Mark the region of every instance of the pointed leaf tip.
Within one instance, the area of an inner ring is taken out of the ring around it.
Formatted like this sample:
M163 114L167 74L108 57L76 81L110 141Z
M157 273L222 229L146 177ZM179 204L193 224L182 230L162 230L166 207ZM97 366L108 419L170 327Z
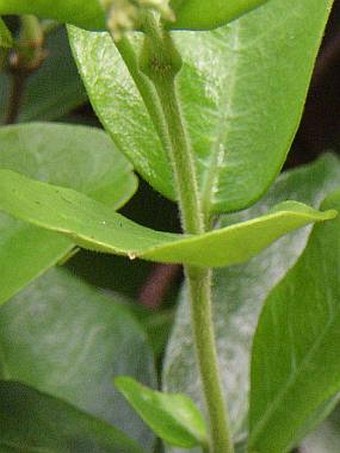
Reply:
M9 30L3 20L0 17L0 49L1 47L10 49L13 45L13 39L11 34Z
M207 441L207 432L205 422L202 415L190 398L183 394L167 394L152 390L142 385L130 377L122 376L115 379L115 385L128 401L140 416L160 438L174 446L186 448L190 448L201 445L206 447Z

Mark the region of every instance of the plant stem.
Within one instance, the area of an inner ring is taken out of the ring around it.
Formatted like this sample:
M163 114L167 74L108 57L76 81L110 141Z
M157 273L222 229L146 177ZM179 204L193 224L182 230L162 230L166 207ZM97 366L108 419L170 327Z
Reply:
M120 40L116 41L113 34L110 33L116 47L128 69L131 76L143 100L144 104L147 109L155 128L164 148L168 150L169 148L168 136L166 131L166 127L163 121L163 117L155 89L150 81L140 70L138 63L138 59L134 48L129 40L125 35Z
M178 199L182 220L183 229L185 233L200 234L205 231L204 218L198 188L197 174L194 158L184 123L177 94L175 79L182 63L180 56L174 46L169 34L160 29L152 20L146 23L146 36L140 62L141 69L153 83L157 92L167 130L168 140L170 144L169 155L173 168ZM209 453L230 453L234 452L229 426L229 419L220 380L217 358L212 317L211 288L211 270L192 266L187 266L184 271L188 282L191 305L191 316L193 327L194 341L210 425L210 432Z
M8 106L5 120L5 124L11 124L15 122L20 111L27 79L34 71L38 70L45 60L46 54L44 47L44 35L39 21L34 15L23 15L21 18L21 25L20 34L15 44L15 51L13 51L9 59L9 65L8 70L10 77L10 92L8 100Z
M169 139L171 144L170 151L170 159L173 166L179 206L182 218L182 225L184 233L199 234L204 232L204 225L199 196L195 165L191 150L183 124L182 117L177 98L174 80L163 79L161 83L157 83L156 88L160 101L168 129Z
M189 286L191 305L191 312L194 340L203 389L210 421L210 453L233 453L234 451L229 425L229 418L221 384L217 356L212 315L211 288L211 269L188 267L185 269Z
M179 206L181 213L183 230L188 233L197 234L204 232L204 224L198 190L196 171L192 150L187 136L181 111L179 105L175 83L175 78L182 65L180 56L175 48L169 35L158 28L151 20L148 25L140 62L140 68L153 83L159 99L169 144L168 152L173 168Z
M15 123L19 113L24 92L26 80L28 76L21 72L16 72L18 73L13 72L10 76L9 82L10 86L8 99L8 103L6 115L3 123L7 125Z

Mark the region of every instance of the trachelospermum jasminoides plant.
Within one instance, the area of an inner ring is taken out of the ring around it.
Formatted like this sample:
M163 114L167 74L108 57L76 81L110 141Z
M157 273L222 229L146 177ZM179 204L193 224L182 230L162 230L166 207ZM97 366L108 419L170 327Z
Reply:
M114 212L106 205L112 195L95 188L67 188L32 180L20 174L6 160L1 171L0 209L13 216L48 231L50 244L57 238L54 250L43 270L69 253L75 244L93 250L168 263L183 263L185 273L186 304L190 306L192 337L202 394L203 417L188 395L156 392L143 386L130 377L117 377L114 383L148 425L168 444L183 448L200 447L204 452L227 453L235 451L232 431L237 442L237 428L231 427L225 382L219 368L212 300L212 268L239 265L252 259L280 237L310 223L318 222L304 251L296 252L295 262L287 260L284 281L271 283L255 337L253 346L248 442L248 450L254 452L284 452L295 446L307 432L334 407L334 397L339 390L339 365L332 357L332 343L339 339L338 286L334 281L323 286L325 264L314 265L327 248L330 255L321 257L335 270L339 259L333 244L340 234L335 208L340 205L339 191L329 194L337 185L339 163L335 160L322 172L324 180L312 196L301 195L298 201L286 201L294 191L288 184L281 198L272 191L272 198L278 202L263 214L263 209L249 208L250 218L232 213L223 220L222 214L241 211L251 206L268 190L283 164L300 117L314 61L332 1L246 0L220 1L116 0L59 2L0 0L0 14L31 14L72 24L69 33L74 55L92 103L106 130L142 176L162 194L178 203L183 235L164 233L145 228ZM142 451L139 447L115 431L104 451ZM330 356L327 371L319 381L311 376L326 350ZM301 276L312 267L317 290L299 288ZM306 308L306 301L319 310L318 323L312 315L309 325L301 314ZM309 200L315 206L327 195L325 210L319 211L301 202ZM300 404L296 394L303 386L311 403ZM39 132L59 136L53 128L40 125ZM133 193L132 188L116 201L116 209ZM284 405L290 408L291 421L282 415ZM5 27L2 36L9 47L8 31ZM289 325L288 334L280 325Z

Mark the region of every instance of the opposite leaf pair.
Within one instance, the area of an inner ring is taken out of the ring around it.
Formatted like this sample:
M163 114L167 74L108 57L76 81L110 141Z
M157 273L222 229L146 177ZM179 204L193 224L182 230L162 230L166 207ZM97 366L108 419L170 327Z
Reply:
M0 0L0 15L17 14L32 14L42 18L47 18L74 25L91 30L106 30L106 9L112 17L116 15L121 17L130 12L132 8L150 7L162 13L167 24L173 29L197 29L202 30L216 28L240 16L264 3L269 0L233 0L228 2L219 0L169 0L154 0L89 0L85 2L81 0L63 0L56 2L52 5L49 0L37 0L30 2L23 0ZM129 23L130 27L135 24Z

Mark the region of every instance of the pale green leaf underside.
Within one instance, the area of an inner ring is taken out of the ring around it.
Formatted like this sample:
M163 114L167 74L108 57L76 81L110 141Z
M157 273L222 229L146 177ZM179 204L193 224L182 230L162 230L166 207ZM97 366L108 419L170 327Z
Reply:
M81 246L98 251L127 255L131 258L137 257L162 262L190 264L213 267L224 266L246 261L284 234L312 222L330 219L336 215L336 211L319 212L302 204L294 202L287 202L280 205L272 212L259 218L218 230L195 236L174 234L156 231L143 227L116 213L108 207L73 190L50 185L30 179L9 170L0 170L0 209L14 216L39 226L64 234Z
M312 422L326 402L340 391L340 366L339 355L340 333L340 287L339 283L340 257L340 217L333 221L315 226L305 250L298 262L272 292L266 302L254 337L251 375L250 422L250 451L264 451L277 452L290 451L301 439L307 428L311 429ZM328 196L322 207L340 209L340 190Z
M178 76L177 83L181 106L192 145L198 174L200 194L206 211L216 213L240 210L257 200L269 187L282 167L299 122L314 63L332 1L308 0L272 0L228 25L213 31L197 32L183 31L172 34L183 59L183 66ZM91 101L101 121L119 148L133 163L137 171L155 188L169 198L176 199L171 166L158 134L139 93L120 55L107 34L91 33L71 27L70 39L74 55ZM140 50L142 36L136 32L130 37L137 56ZM149 102L155 91L150 87Z
M213 273L213 287L212 285L214 323L218 355L224 392L228 397L228 404L234 440L239 441L246 439L248 428L250 354L252 341L261 308L269 293L295 264L305 247L312 228L306 227L295 231L281 238L253 259L244 264L215 269ZM322 200L339 186L340 176L340 161L336 156L324 155L314 163L286 172L281 175L265 197L252 207L245 211L220 217L218 226L223 227L260 216L277 204L292 198L319 209ZM190 316L190 302L186 291L182 291L175 322L167 348L163 369L162 383L164 391L174 393L178 392L188 394L200 407L204 409L204 400L195 353ZM184 453L184 450L168 449L166 453ZM323 450L312 453L324 453Z
M154 357L146 334L127 307L116 302L115 298L109 297L60 267L54 267L32 283L0 308L0 379L15 380L69 403L86 413L90 414L122 430L145 447L146 452L150 452L154 441L154 436L137 415L112 387L112 377L123 374L129 375L151 387L156 386L156 373L154 365ZM102 451L125 452L124 448L115 450L113 447ZM94 451L84 447L83 452ZM64 449L57 452L66 453Z
M129 377L122 377L115 378L115 385L118 389L125 397L140 416L152 429L160 438L172 445L186 448L190 448L199 445L205 445L207 442L207 436L205 422L202 415L190 398L183 394L168 394L152 390L140 384L135 380Z

